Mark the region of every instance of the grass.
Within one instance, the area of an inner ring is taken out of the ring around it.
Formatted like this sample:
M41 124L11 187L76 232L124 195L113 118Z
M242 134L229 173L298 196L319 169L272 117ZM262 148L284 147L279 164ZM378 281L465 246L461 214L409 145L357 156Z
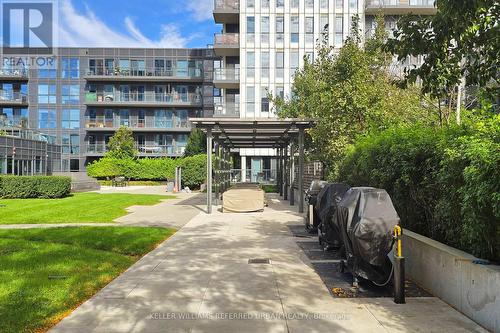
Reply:
M115 219L127 214L126 208L135 205L153 205L158 203L162 200L176 198L173 196L130 194L121 193L115 194L83 193L77 193L69 197L60 199L4 199L0 201L0 224L69 223L100 223L111 222Z
M142 256L153 249L162 241L171 236L174 230L163 228L117 227L69 227L65 228L10 230L0 230L0 332L6 333L31 332L42 332L55 324L125 270Z

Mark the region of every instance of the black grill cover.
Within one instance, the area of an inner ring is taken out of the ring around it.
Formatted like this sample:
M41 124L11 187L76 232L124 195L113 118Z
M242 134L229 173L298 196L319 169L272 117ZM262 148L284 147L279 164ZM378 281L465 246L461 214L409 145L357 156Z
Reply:
M350 189L345 195L332 219L332 223L339 229L345 249L347 264L354 274L377 283L382 283L389 277L391 267L388 255L393 245L393 231L399 220L397 213L388 194L385 190L367 187L356 187Z
M307 200L310 205L315 205L317 196L327 183L326 181L320 180L313 180L310 185L309 189L306 192L307 196Z
M332 230L331 229L332 233L327 232L328 226L325 226L331 219L337 208L338 203L340 202L345 194L350 188L348 185L340 183L331 183L326 185L319 193L317 197L315 209L316 210L316 214L319 218L319 222L323 227L322 233L328 234L326 241L330 243L334 243L334 238L329 241L333 236L335 239L339 239L333 235L339 233Z

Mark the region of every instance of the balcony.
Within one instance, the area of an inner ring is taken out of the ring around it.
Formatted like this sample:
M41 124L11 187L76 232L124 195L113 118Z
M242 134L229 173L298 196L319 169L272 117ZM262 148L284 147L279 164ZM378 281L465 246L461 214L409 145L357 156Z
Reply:
M88 92L85 93L85 104L89 106L119 106L142 107L162 107L177 106L181 107L196 106L202 106L202 96L198 93L156 93L152 92L136 93L104 93Z
M20 92L4 91L0 91L0 106L22 106L27 107L28 105L28 96L25 94Z
M376 15L381 9L384 15L403 15L411 13L417 15L435 15L437 11L436 7L434 5L435 0L367 0L366 3L365 14L370 15Z
M214 9L213 13L214 19L216 23L230 23L234 24L239 22L239 6L240 8L239 0L214 0Z
M92 82L99 82L103 81L108 82L113 82L117 81L124 82L139 82L143 81L148 82L156 82L171 81L180 82L203 81L203 70L198 68L189 68L185 69L173 68L147 68L139 69L117 68L119 67L113 69L97 68L91 68L83 75L86 80Z
M109 118L102 116L91 117L87 116L85 119L85 126L88 131L112 131L116 130L122 126L128 127L135 131L148 132L158 132L164 130L170 132L189 132L191 129L191 125L187 119L174 116L173 118L157 117L148 117L141 119L136 116L132 116L128 118L121 118L119 117Z
M214 117L240 118L239 103L231 102L227 102L225 103L215 103L214 108Z
M239 56L239 33L216 33L214 37L214 49L217 56Z
M170 145L159 145L153 142L150 144L135 144L138 156L143 157L174 157L183 156L185 149L185 144L181 144L173 143ZM101 142L97 142L95 143L88 143L86 146L86 156L95 156L97 157L102 156L108 151L108 144Z
M213 82L216 87L226 89L238 89L240 80L240 68L219 68L214 70L214 78Z
M5 69L0 69L0 81L28 81L28 70L23 68L19 69L15 69L3 68Z

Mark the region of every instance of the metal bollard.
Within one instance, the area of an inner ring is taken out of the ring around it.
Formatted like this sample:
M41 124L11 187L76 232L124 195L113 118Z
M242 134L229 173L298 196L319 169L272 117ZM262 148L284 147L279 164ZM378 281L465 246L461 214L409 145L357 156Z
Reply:
M402 254L402 229L399 224L394 227L394 237L396 241L396 249L394 253L394 302L397 304L405 304L405 259Z

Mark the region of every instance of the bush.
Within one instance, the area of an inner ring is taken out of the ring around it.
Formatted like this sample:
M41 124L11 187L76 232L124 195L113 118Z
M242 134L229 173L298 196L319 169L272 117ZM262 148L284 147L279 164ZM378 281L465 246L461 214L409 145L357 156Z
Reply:
M112 178L118 176L123 176L136 181L165 181L174 179L175 167L180 166L183 168L182 173L183 184L192 188L197 188L206 180L206 155L196 155L187 157L174 159L173 158L119 159L106 157L94 162L87 166L87 174L92 177L100 179Z
M418 126L393 128L380 133L374 133L360 140L350 148L340 166L340 180L356 186L371 186L384 188L388 191L401 218L404 227L449 245L483 258L494 260L500 260L500 170L500 117L495 117L487 121L456 127L441 129Z
M59 198L66 197L71 191L71 177L47 176L0 176L0 197L5 199L24 198Z

